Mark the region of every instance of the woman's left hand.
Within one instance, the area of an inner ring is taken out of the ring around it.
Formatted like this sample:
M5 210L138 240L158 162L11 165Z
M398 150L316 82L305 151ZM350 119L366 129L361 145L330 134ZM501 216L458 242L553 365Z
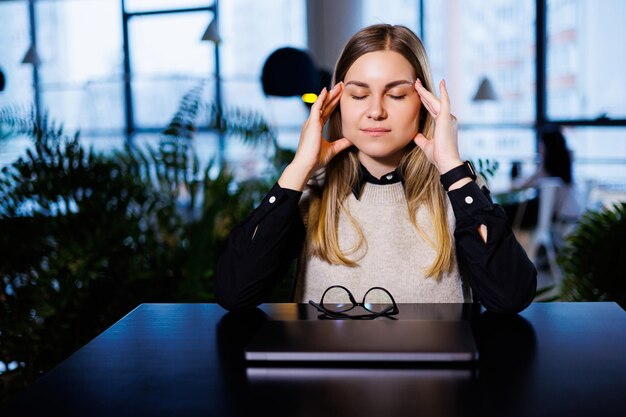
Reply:
M419 79L417 79L414 86L425 108L435 120L435 126L434 133L432 138L427 138L420 131L413 140L424 152L430 162L434 164L440 173L440 175L463 163L459 155L457 133L457 118L450 113L450 102L444 79L439 83L441 100L424 87Z

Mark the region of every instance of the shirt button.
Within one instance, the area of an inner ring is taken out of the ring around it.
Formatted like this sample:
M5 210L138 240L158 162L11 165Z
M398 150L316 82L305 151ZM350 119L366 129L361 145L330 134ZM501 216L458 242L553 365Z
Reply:
M269 203L272 204L276 201L276 197L275 196L271 196L269 199Z
M391 180L393 178L393 174L389 174L385 177L389 180Z
M468 204L472 204L473 202L473 198L470 196L466 196L465 198L465 202Z

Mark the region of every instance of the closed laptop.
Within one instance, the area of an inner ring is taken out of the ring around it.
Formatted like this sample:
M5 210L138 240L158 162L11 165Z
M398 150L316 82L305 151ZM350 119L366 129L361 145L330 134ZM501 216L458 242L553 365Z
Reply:
M478 352L469 322L461 320L455 321L429 320L400 320L378 319L376 320L326 320L270 321L264 323L245 349L245 358L250 361L294 362L301 361L329 361L432 362L470 362L478 359Z

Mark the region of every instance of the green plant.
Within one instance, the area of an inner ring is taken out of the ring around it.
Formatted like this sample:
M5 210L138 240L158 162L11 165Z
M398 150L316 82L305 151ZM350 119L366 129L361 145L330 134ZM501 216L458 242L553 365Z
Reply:
M624 245L624 236L626 236L626 203L622 202L602 211L586 213L576 228L566 239L565 245L558 259L560 265L564 275L561 288L561 299L565 301L616 301L626 310L626 281L623 277L626 266L626 245Z
M207 112L208 124L223 134L238 136L252 144L275 143L274 135L260 116L240 111L223 111L201 104L201 88L187 93L156 147L137 148L131 146L106 154L82 147L78 133L70 135L45 115L39 119L15 109L0 110L0 130L30 136L33 146L0 172L0 364L10 371L0 372L0 403L16 390L25 386L142 302L213 301L213 266L233 226L248 214L271 185L272 177L235 182L227 166L216 167L214 162L201 168L191 142L199 113ZM226 120L232 113L238 117Z
M489 178L494 176L497 171L499 167L499 162L495 160L485 159L479 158L471 161L478 175L487 183Z

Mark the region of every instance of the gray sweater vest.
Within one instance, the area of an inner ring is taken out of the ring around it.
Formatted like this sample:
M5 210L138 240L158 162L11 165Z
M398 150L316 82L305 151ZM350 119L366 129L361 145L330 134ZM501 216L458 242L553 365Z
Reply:
M439 280L425 276L425 272L433 261L436 254L435 249L421 237L410 221L403 185L399 183L384 185L366 183L358 200L350 193L347 203L348 209L361 228L365 238L365 244L348 258L358 262L358 266L332 265L316 257L306 257L306 247L299 260L295 297L296 302L319 301L326 288L338 284L349 288L359 303L369 288L379 286L386 288L398 303L454 303L471 302L471 292L459 273L457 264ZM358 235L347 216L342 212L339 221L338 229L340 246L345 254L356 245ZM434 230L428 210L423 207L418 210L417 221L422 230L434 241ZM308 198L305 191L300 203L303 219L307 224ZM447 201L447 212L451 235L454 231L455 219L449 201ZM325 302L339 302L339 300L325 300Z

